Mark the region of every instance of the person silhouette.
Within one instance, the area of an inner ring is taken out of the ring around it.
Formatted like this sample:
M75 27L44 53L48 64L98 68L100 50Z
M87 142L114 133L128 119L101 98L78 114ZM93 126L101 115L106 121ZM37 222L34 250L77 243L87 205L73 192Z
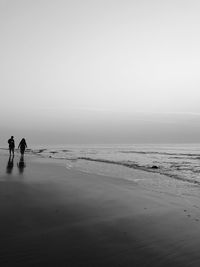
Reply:
M24 156L22 155L21 155L19 162L17 165L19 170L19 172L21 175L24 171L25 166L26 167L24 160Z
M11 151L14 157L14 153L15 145L14 136L10 136L12 137L8 140L9 148L9 153L11 157Z
M13 162L14 158L14 154L12 157L10 154L9 159L7 164L7 168L6 172L9 174L11 174L14 166L14 160Z
M22 155L23 157L26 148L27 146L25 138L22 138L22 139L19 144L18 148L20 148L21 157Z

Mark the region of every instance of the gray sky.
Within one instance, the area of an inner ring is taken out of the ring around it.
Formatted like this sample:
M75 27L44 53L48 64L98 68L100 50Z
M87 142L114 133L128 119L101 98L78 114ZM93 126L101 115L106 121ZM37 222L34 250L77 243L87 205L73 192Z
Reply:
M0 115L2 132L0 142L4 144L4 139L12 134L19 137L25 136L33 143L59 143L118 142L122 143L131 142L200 142L200 107L199 103L200 95L200 77L199 73L200 65L200 1L170 0L166 1L146 0L141 1L113 0L100 1L90 0L74 1L60 0L0 0L0 31L1 35L0 50L0 90L1 96Z

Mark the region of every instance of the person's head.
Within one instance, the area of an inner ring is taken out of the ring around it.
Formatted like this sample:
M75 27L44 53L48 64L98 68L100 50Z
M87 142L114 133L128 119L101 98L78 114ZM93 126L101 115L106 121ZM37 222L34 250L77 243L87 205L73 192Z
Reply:
M11 136L11 139L14 139L14 136Z

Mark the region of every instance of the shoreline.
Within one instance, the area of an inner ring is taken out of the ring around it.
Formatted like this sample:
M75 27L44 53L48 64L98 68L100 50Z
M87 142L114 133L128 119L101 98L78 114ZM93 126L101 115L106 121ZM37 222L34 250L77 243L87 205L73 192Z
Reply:
M68 168L79 169L85 172L93 173L97 173L101 175L108 176L118 176L118 172L111 173L117 168L120 173L120 168L127 170L119 174L125 176L127 180L132 174L130 173L133 169L133 177L135 170L143 171L149 173L158 174L179 181L187 182L192 185L200 185L199 176L198 177L199 170L198 163L199 159L199 155L195 151L197 150L188 151L183 153L184 149L175 152L173 151L169 152L170 148L166 148L168 152L164 152L163 150L160 151L155 148L155 151L133 151L129 150L124 152L122 147L122 151L117 151L127 154L132 153L148 155L142 158L134 160L134 158L129 158L118 157L119 155L115 158L114 153L111 158L110 158L105 155L101 155L101 151L99 157L94 156L90 156L91 151L87 151L89 147L87 147L86 151L81 151L76 144L76 150L73 150L71 146L67 149L63 148L55 148L50 146L45 148L33 149L27 149L27 154L41 158L49 158L53 159L58 162L63 160L68 163ZM161 156L153 160L148 162L148 158L150 154L155 154ZM162 158L161 155L164 156L168 155L172 156L173 154L173 159L167 158ZM94 150L91 155L100 153L93 148ZM186 156L189 158L183 160L182 156ZM2 151L8 150L5 148L1 148ZM108 151L107 150L108 154L112 151ZM126 176L129 172L129 177ZM107 171L110 169L110 172Z
M98 175L65 168L64 164L51 159L36 158L25 154L25 167L22 174L18 171L17 164L19 157L17 153L14 159L14 166L11 174L5 173L8 156L0 154L0 210L1 214L0 229L1 234L0 257L0 266L7 266L68 266L170 266L199 266L200 260L198 249L200 242L198 235L200 228L200 209L195 200L190 196L181 196L174 193L155 191L150 186L144 187L133 181ZM140 176L145 175L142 171L136 170L135 175L135 181ZM145 177L153 180L155 174L147 173Z

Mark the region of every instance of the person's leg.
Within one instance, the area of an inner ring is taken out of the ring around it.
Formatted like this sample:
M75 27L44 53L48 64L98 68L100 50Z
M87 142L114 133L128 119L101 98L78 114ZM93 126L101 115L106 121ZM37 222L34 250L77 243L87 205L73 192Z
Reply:
M25 149L23 148L20 149L21 155L22 157L24 154Z
M23 147L22 150L22 155L24 155L25 151L25 147Z

